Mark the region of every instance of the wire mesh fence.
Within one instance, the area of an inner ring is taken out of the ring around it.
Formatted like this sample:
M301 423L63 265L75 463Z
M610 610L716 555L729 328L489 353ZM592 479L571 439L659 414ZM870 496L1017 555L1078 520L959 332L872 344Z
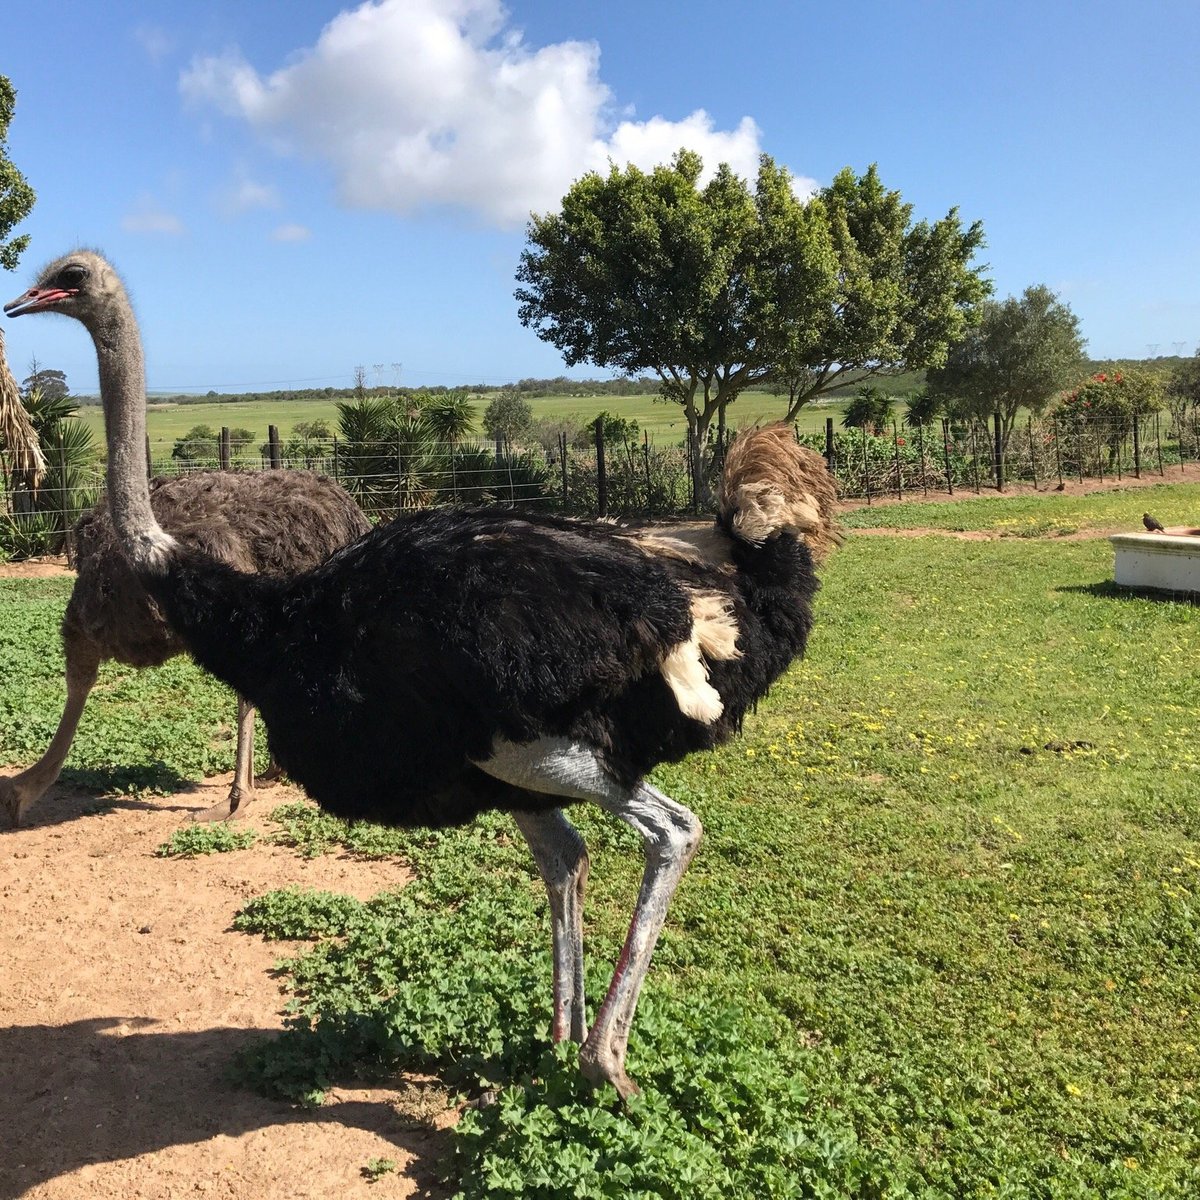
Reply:
M280 441L272 427L270 440L261 446L232 439L227 429L215 441L147 443L151 475L172 476L207 470L307 469L321 472L343 484L373 521L388 521L405 511L440 505L501 505L578 515L616 515L657 519L700 513L710 507L724 449L717 438L703 446L696 464L687 444L659 446L650 440L606 442L597 435L587 445L571 444L563 433L550 444L396 437L365 442L333 437ZM843 497L864 499L993 490L1019 485L1050 489L1074 480L1168 475L1200 461L1200 412L1194 411L1120 420L1023 419L1007 426L1000 420L953 423L945 420L914 429L895 425L885 432L835 428L830 418L823 433L797 433L798 439L826 457ZM94 504L104 485L103 465L94 459L80 463L61 450L49 453L49 476L36 494L5 471L0 498L0 549L13 557L70 550L70 531L81 513Z

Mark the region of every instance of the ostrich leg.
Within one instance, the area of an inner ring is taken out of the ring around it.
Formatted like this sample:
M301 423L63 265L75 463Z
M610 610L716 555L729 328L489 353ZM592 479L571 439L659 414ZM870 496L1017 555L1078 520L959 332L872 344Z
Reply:
M589 860L583 838L560 809L531 812L514 811L512 815L529 845L547 890L552 920L554 985L553 1041L558 1042L569 1038L582 1044L587 1032L584 987L582 906L589 865Z
M237 738L234 777L227 800L219 802L193 816L195 822L208 823L240 818L244 816L254 795L254 707L238 696Z
M644 781L627 794L598 796L597 803L632 826L642 836L646 865L635 911L607 993L581 1052L581 1071L594 1083L611 1082L624 1099L639 1091L625 1071L625 1058L630 1031L640 991L672 897L702 838L702 825L695 815Z
M24 813L45 794L57 779L67 756L80 718L88 697L97 677L100 656L93 643L86 639L65 637L67 701L55 734L40 761L13 777L0 779L0 804L6 812L13 827L18 826Z
M490 759L475 764L485 773L528 791L594 802L630 824L642 837L646 865L634 915L607 994L581 1050L581 1070L592 1083L611 1083L624 1099L639 1091L624 1069L627 1044L639 994L673 894L698 847L702 834L701 822L689 811L644 781L629 789L615 782L590 747L562 738L545 738L525 745L497 741ZM556 935L556 1021L557 1025L559 949Z

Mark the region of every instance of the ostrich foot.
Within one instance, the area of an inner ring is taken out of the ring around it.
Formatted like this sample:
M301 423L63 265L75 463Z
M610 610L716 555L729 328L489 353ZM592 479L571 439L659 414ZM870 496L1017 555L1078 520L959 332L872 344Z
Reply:
M0 778L0 810L8 826L13 829L20 827L23 814L37 797L30 797L19 785L18 778Z
M256 785L263 785L275 782L285 777L284 769L272 758L265 772L256 776L254 781Z
M226 800L220 801L192 815L191 820L195 823L212 823L239 820L246 816L251 802L251 797L235 786Z

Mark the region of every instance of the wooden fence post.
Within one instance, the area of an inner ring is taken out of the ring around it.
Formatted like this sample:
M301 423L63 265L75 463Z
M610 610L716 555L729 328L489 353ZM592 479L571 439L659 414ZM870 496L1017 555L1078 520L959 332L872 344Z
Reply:
M223 426L220 431L219 450L219 457L220 469L226 471L231 469L231 444L230 431L228 427Z
M277 425L268 425L268 437L270 468L279 470L282 466L281 444Z

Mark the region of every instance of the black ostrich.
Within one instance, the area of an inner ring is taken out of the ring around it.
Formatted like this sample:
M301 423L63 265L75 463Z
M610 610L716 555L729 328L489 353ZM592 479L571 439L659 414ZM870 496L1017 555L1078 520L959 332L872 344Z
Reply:
M699 819L643 779L653 766L723 742L739 728L744 714L806 646L816 582L807 534L824 550L832 535L833 486L819 457L799 448L786 426L746 434L731 446L722 478L717 525L702 545L613 526L495 511L421 511L399 517L290 581L242 573L178 541L159 527L150 508L144 457L144 374L139 332L119 276L100 255L78 251L52 263L6 313L57 312L81 320L97 346L109 455L109 501L116 529L134 568L196 660L260 709L278 762L324 809L343 817L407 826L460 824L484 809L508 809L528 841L548 892L553 927L554 1037L580 1040L582 1072L593 1082L611 1082L623 1097L637 1092L624 1067L636 1002L672 895L701 839ZM562 809L592 801L630 824L642 837L646 867L631 925L606 996L588 1030L584 1008L582 904L588 861L584 842Z
M351 495L333 481L312 471L235 472L202 471L150 482L150 502L156 518L175 538L243 571L288 575L313 567L370 527ZM0 808L15 827L59 777L101 663L111 659L137 667L158 666L187 648L168 626L154 600L146 593L118 541L105 496L85 515L75 525L77 577L62 622L67 699L56 733L40 760L14 776L0 777ZM200 821L244 816L254 793L253 748L254 708L239 698L234 779L227 799L196 815Z

